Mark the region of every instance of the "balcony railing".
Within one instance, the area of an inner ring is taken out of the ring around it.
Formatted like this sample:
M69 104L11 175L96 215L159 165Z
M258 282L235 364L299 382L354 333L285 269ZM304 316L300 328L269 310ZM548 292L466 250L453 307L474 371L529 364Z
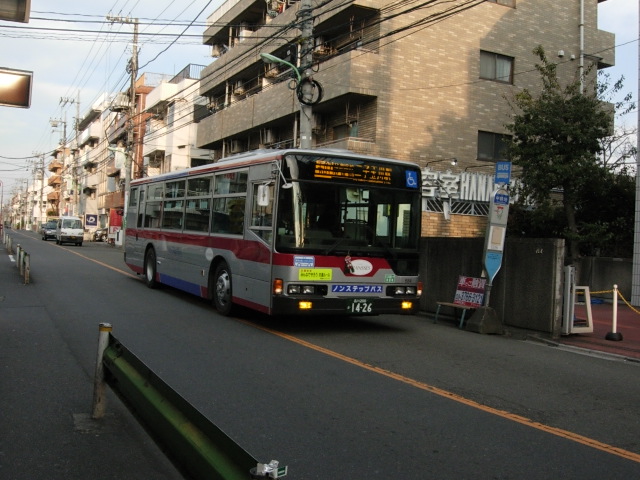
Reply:
M61 179L60 175L54 175L48 179L48 185L53 186L60 185L61 183Z
M62 169L63 165L59 161L55 160L49 164L48 170L52 172Z

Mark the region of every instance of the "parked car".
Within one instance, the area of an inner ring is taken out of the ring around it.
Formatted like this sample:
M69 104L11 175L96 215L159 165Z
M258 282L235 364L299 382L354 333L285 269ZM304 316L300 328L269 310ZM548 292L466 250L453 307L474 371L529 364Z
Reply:
M58 219L56 227L56 234L55 232L56 244L60 245L64 243L73 243L78 246L82 246L84 232L81 218L72 216L63 216Z
M56 233L57 221L55 220L48 220L42 230L42 240L47 240L51 238L56 238Z
M99 241L103 242L107 240L108 234L108 228L106 227L104 228L99 228L94 231L93 236L93 241Z

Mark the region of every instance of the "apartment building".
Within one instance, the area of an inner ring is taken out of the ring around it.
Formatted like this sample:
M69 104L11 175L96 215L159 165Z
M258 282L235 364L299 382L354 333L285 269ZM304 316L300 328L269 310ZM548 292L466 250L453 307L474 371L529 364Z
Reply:
M122 155L125 155L125 145L132 141L131 150L132 154L131 171L132 178L143 177L143 142L145 123L149 115L144 112L146 95L161 82L163 75L151 73L147 73L140 76L135 83L136 112L141 112L132 117L128 92L121 92L109 97L103 95L90 107L78 121L78 136L76 140L75 158L76 170L75 178L77 195L75 198L77 214L85 218L87 230L113 225L115 219L121 218L124 204L125 170L122 160L118 163L117 146L120 145ZM87 219L91 219L90 225Z
M150 176L213 162L212 151L205 149L201 149L196 146L197 123L207 112L206 99L199 96L199 79L204 66L189 64L173 77L168 77L147 94L145 111L148 115L144 131L143 152L143 168L146 175Z
M580 68L586 73L592 65L597 70L614 64L614 34L597 29L597 0L571 0L560 2L549 0L461 0L434 2L419 7L379 0L358 0L343 2L326 2L313 9L313 78L322 86L323 99L312 107L313 145L341 148L415 162L423 166L425 220L423 235L483 236L488 193L475 187L464 191L483 192L462 198L463 182L486 183L500 154L511 112L507 99L523 88L538 89L540 84L532 49L542 44L549 58L557 60L559 77L571 80ZM298 66L302 56L299 25L300 2L292 0L226 0L209 18L203 38L215 59L202 72L200 94L207 98L210 114L198 124L197 145L214 151L214 158L257 148L299 145L299 103L291 84L291 71L285 63L264 64L259 53L267 53ZM449 202L450 216L443 216L444 202Z

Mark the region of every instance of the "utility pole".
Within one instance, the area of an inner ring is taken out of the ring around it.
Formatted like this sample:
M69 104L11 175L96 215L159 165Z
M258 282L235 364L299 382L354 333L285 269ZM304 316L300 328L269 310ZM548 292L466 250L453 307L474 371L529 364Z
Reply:
M138 51L137 47L138 41L138 19L134 18L113 16L106 16L108 21L126 24L133 24L134 28L133 46L132 51L132 56L126 69L130 75L130 85L129 98L130 102L127 135L127 147L128 153L125 165L125 208L126 206L126 199L130 186L130 182L132 174L132 164L134 153L134 121L136 113L136 103L135 86L138 69Z
M72 173L73 195L74 212L76 215L79 211L78 179L77 176L77 153L72 154ZM76 146L77 148L79 134L78 129L80 118L80 110L79 91L77 100L66 97L60 97L60 104L63 108L67 104L76 104L76 116L74 124L74 129Z
M312 108L310 104L313 96L313 88L310 82L306 81L311 75L311 66L313 62L313 50L314 46L312 13L313 7L311 0L301 0L298 15L301 24L300 28L301 32L300 51L300 63L303 68L301 76L303 99L306 101L300 103L300 148L304 149L308 149L312 147Z
M138 18L106 16L108 21L126 24L133 24L134 28L132 55L128 65L127 70L130 75L130 86L129 97L130 99L127 138L127 155L125 161L125 182L122 233L123 233L122 242L123 248L125 244L126 232L126 216L129 199L130 185L132 174L132 167L135 148L134 139L134 132L137 106L135 86L138 72Z

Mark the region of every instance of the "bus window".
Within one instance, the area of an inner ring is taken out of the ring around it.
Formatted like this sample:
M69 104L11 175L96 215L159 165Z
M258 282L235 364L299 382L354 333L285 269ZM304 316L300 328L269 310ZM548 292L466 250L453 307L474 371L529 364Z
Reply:
M185 213L185 230L201 232L208 232L211 213L211 177L202 177L187 180L187 197Z
M162 229L181 230L183 225L183 219L184 211L183 213L184 201L182 200L169 200L164 202L162 220Z
M248 176L247 171L238 171L226 173L216 175L215 180L214 195L241 193L245 193L247 188L247 178Z
M148 200L145 205L144 226L148 228L160 228L160 216L161 202Z
M267 243L271 243L272 239L273 205L274 184L255 183L253 189L253 198L251 216L251 222L250 229Z
M143 225L144 214L144 210L143 207L145 203L144 202L145 192L144 187L141 187L139 193L140 193L139 204L140 206L137 213L137 220L136 224L137 228L141 228Z
M184 197L185 193L185 180L179 181L167 182L165 190L165 198L180 198Z
M225 233L242 234L243 232L247 184L248 175L246 170L218 174L215 177L214 188L213 213L211 233Z

